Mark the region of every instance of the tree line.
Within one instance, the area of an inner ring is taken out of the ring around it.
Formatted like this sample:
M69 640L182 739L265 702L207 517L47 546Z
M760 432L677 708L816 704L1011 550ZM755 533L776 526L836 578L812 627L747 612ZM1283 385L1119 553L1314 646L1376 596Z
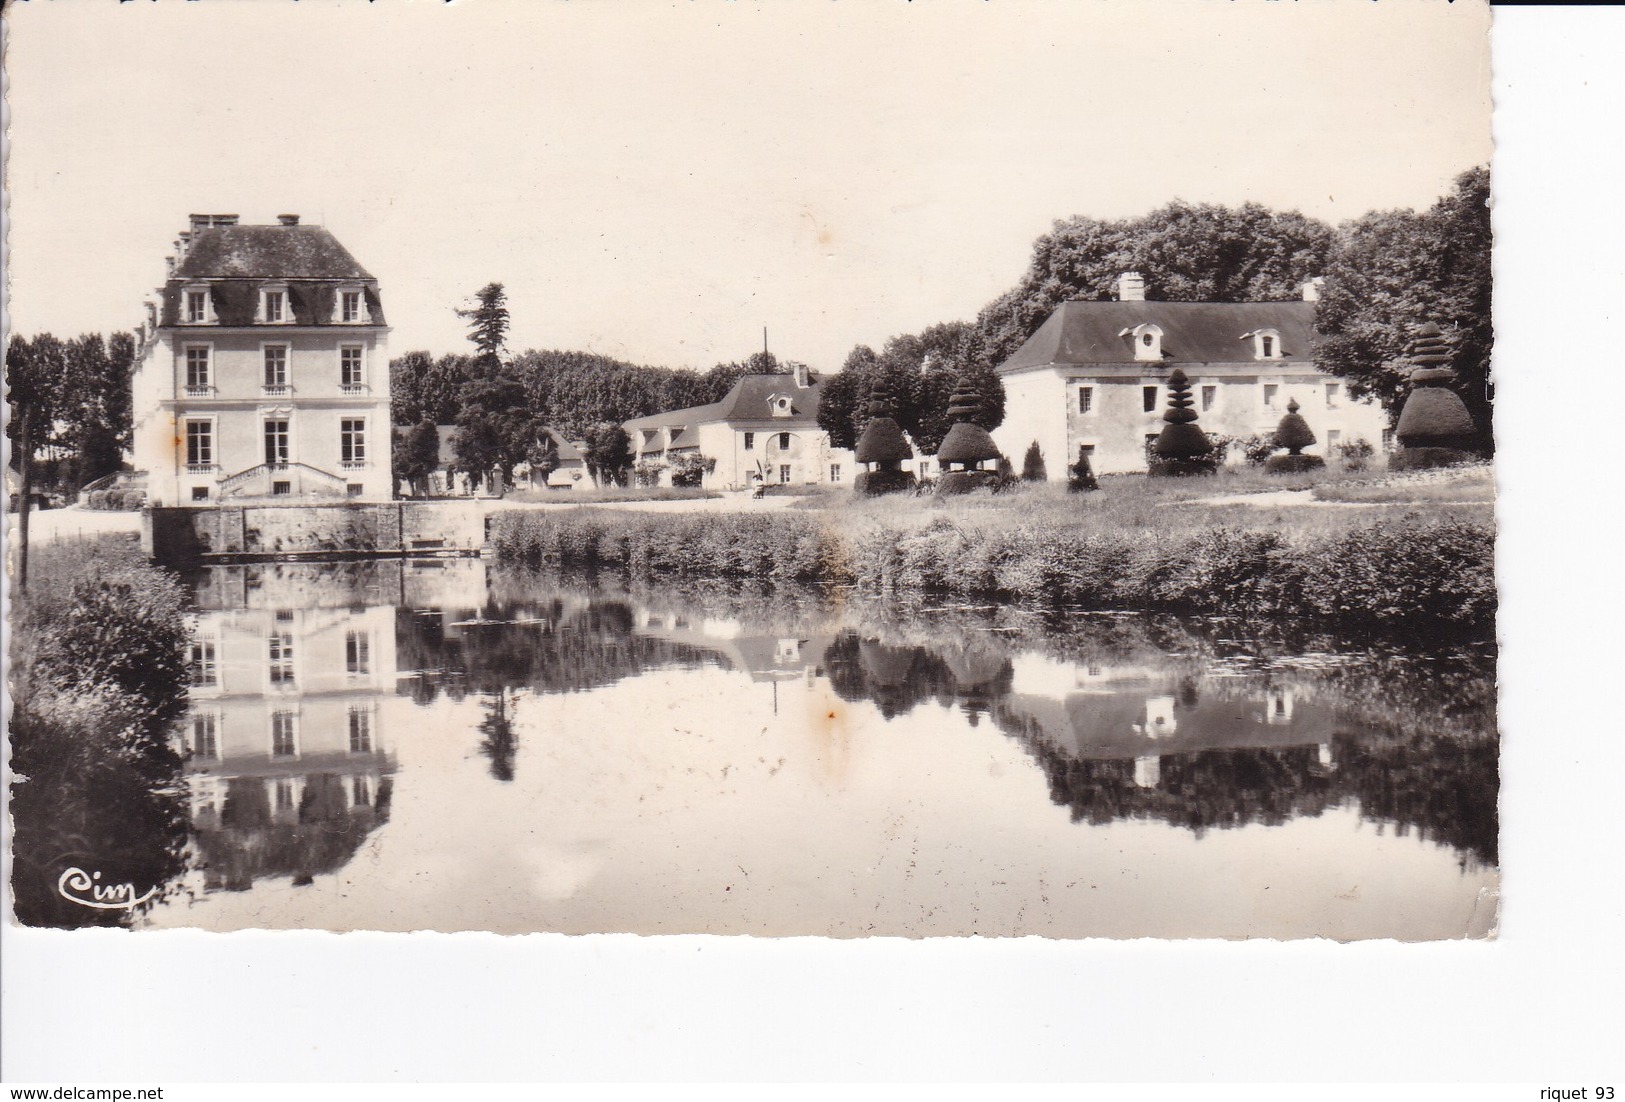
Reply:
M40 488L71 494L88 484L120 469L124 450L130 446L132 426L131 376L136 348L133 334L117 331L106 338L97 332L65 340L46 332L30 338L13 335L6 348L7 397L13 411L5 429L12 446L10 465L21 474L25 457L36 460L33 476Z
M1317 276L1326 281L1316 311L1316 365L1348 381L1351 397L1374 397L1396 418L1409 386L1403 351L1418 325L1437 321L1452 339L1458 387L1490 448L1490 233L1487 168L1461 173L1448 193L1426 211L1377 211L1335 227L1295 211L1277 212L1253 202L1234 207L1173 201L1141 217L1107 220L1078 216L1059 221L1034 243L1030 264L1015 286L984 307L974 321L951 321L889 338L879 351L860 343L823 383L818 422L837 447L854 447L869 415L869 393L884 379L896 420L923 453L933 454L950 427L948 401L961 378L982 398L976 422L989 430L1003 423L1005 394L996 370L1066 300L1109 300L1125 270L1143 273L1148 300L1227 302L1298 300L1303 285ZM632 458L615 426L635 417L719 401L743 374L786 370L767 352L700 372L634 364L587 352L528 350L509 357L503 347L508 318L500 284L490 284L469 311L475 355L404 354L391 364L393 418L399 424L458 424L457 453L471 471L504 470L527 459L546 467L547 456L534 454L543 424L588 445L588 466L623 476Z
M397 425L410 427L397 442L396 475L419 490L438 463L439 426L455 425L451 441L457 467L478 484L495 474L510 483L516 466L527 463L534 478L544 479L558 465L557 445L546 429L582 444L587 471L597 480L625 483L634 461L630 440L621 423L636 417L720 401L743 375L790 371L765 349L742 361L719 363L705 372L632 364L599 354L557 350L527 350L510 356L505 346L509 317L503 284L491 282L475 294L475 305L457 312L469 322L474 354L433 356L425 351L412 351L391 361L391 416Z

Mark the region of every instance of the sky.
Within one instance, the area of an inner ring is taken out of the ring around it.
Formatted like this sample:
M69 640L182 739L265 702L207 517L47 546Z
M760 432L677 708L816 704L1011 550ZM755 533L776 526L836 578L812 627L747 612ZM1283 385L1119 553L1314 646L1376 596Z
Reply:
M705 368L761 348L831 371L853 346L975 315L1022 276L1034 241L1058 218L1136 216L1176 198L1233 205L1251 200L1337 222L1376 209L1429 206L1459 172L1490 159L1488 9L1480 4L1146 0L1108 2L722 3L537 4L510 0L178 4L24 0L8 7L10 303L13 332L71 334L133 327L189 212L237 212L245 223L270 223L284 211L327 226L381 282L392 350L466 351L466 325L453 311L488 281L505 283L512 317L511 346L589 350L641 363Z

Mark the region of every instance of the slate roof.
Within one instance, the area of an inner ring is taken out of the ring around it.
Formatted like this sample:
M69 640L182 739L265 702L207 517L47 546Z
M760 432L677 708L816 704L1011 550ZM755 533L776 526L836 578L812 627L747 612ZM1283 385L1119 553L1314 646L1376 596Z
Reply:
M318 226L253 225L206 228L194 232L189 249L173 276L183 279L216 278L370 280L374 279L325 228Z
M759 374L742 376L721 401L707 405L663 412L629 420L623 424L629 431L668 427L690 427L718 421L747 422L769 422L805 428L815 426L822 382L814 375L808 388L797 388L792 374ZM791 414L787 417L773 417L768 400L777 393L792 397Z
M1116 365L1137 364L1130 336L1120 334L1148 322L1162 328L1163 365L1255 362L1252 342L1242 336L1258 329L1276 329L1280 335L1280 356L1276 364L1308 364L1312 357L1314 304L1300 301L1259 303L1205 303L1142 301L1072 301L1061 304L1042 325L997 371L1002 375L1050 365Z
M231 327L254 326L261 284L271 280L286 282L295 326L332 325L338 283L361 282L372 325L386 325L375 280L325 228L317 226L254 225L204 228L194 232L188 252L163 287L160 325L179 325L182 294L186 284L207 281L217 325Z

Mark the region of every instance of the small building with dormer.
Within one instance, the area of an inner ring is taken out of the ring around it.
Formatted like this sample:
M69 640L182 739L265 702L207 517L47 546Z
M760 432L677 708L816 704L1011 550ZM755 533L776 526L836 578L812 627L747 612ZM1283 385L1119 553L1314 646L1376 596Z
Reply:
M241 225L235 215L194 215L175 243L166 278L138 334L140 345L132 383L135 466L147 474L149 501L161 505L205 504L265 498L389 500L393 495L386 326L377 281L324 227L301 225L299 215L281 215L276 225Z
M1200 429L1235 440L1272 435L1294 398L1318 440L1307 452L1335 458L1339 444L1365 440L1377 451L1387 450L1387 419L1375 402L1350 400L1345 382L1318 369L1313 362L1314 313L1319 281L1305 284L1302 301L1241 303L1147 301L1140 275L1126 272L1118 281L1116 301L1065 301L998 370L1006 395L1006 420L991 434L1005 456L1022 456L1036 440L1051 480L1063 479L1082 448L1097 474L1146 471L1148 443L1160 433L1169 398L1168 377L1177 367L1189 378ZM1240 448L1232 448L1230 462L1240 461Z
M671 463L685 455L697 455L716 462L702 482L707 489L744 489L759 481L771 485L847 484L857 472L852 450L832 447L828 434L817 425L821 382L805 365L796 365L790 373L743 375L720 402L637 418L626 422L636 462L647 469L661 469L661 481L669 484Z

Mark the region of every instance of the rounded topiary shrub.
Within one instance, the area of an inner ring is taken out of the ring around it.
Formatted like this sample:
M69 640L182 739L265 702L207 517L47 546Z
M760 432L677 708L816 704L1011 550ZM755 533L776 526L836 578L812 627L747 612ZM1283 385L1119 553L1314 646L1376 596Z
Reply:
M937 479L935 493L945 496L963 494L984 489L992 491L999 488L1000 478L996 471L980 470L947 471Z
M876 469L878 470L860 472L854 480L853 486L855 494L872 496L892 493L913 491L916 484L915 476L912 472L895 469Z
M1270 473L1298 473L1325 468L1325 462L1321 456L1302 454L1273 455L1265 461L1265 470Z
M1298 411L1301 407L1295 398L1288 403L1288 411L1281 420L1273 436L1273 442L1276 448L1286 448L1292 456L1297 456L1304 448L1315 444L1317 439L1307 422Z
M1453 353L1450 343L1436 323L1428 322L1420 328L1407 350L1407 358L1414 366L1410 379L1412 388L1404 403L1394 432L1400 444L1407 452L1414 449L1454 451L1469 459L1477 435L1476 428L1460 396L1451 388L1456 378L1451 366ZM1438 456L1427 459L1415 458L1409 462L1438 466ZM1396 469L1419 469L1405 466Z
M1407 446L1389 456L1387 464L1388 470L1394 472L1413 471L1455 466L1475 461L1476 456L1463 449L1439 447L1417 447Z
M1210 454L1205 456L1170 458L1164 458L1153 455L1150 460L1149 475L1156 477L1184 477L1210 475L1216 473L1219 463L1218 458Z
M1463 401L1456 393L1440 383L1417 381L1417 376L1432 375L1436 373L1418 371L1412 376L1415 388L1406 399L1396 431L1400 443L1407 448L1452 448L1459 450L1475 431L1472 421Z

